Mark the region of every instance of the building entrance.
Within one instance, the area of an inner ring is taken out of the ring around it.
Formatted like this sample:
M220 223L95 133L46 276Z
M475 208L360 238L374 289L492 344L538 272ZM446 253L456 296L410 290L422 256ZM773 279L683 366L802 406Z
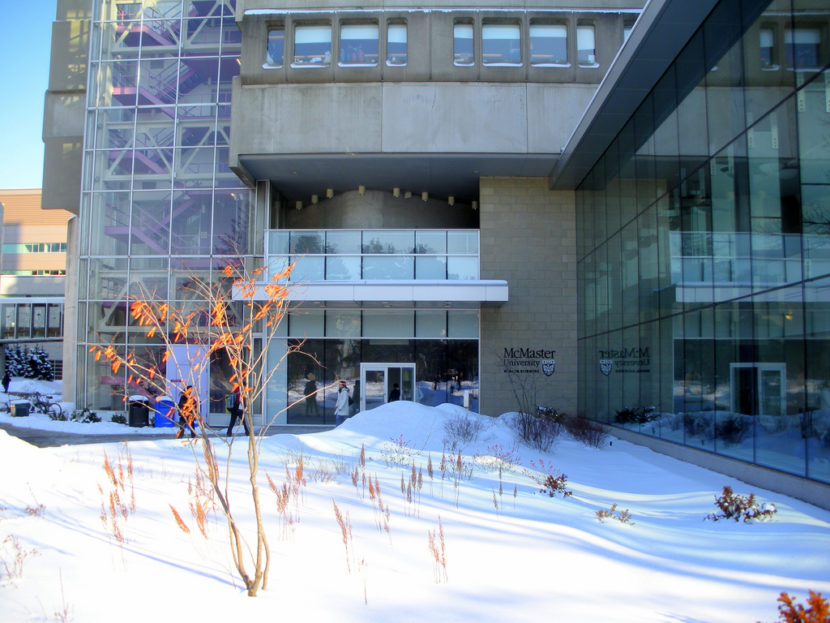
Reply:
M413 400L415 395L415 364L389 363L360 363L360 410L372 409L395 399L406 400ZM398 391L393 395L396 387Z

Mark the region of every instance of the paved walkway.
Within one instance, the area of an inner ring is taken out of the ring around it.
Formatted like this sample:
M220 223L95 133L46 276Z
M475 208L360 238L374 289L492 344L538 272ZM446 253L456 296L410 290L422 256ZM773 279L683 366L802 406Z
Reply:
M160 434L144 434L138 435L127 432L123 434L98 434L94 435L58 432L53 430L41 430L14 426L4 423L0 423L0 428L9 434L38 447L55 447L65 445L105 443L111 443L125 441L138 441L168 439L173 439L171 432ZM326 431L331 430L332 426L276 426L270 428L266 434L268 436L279 434L300 434Z

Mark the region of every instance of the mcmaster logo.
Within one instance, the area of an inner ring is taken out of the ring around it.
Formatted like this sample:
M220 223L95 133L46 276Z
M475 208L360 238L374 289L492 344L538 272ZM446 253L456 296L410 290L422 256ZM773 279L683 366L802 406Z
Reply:
M553 376L555 369L555 350L551 349L524 347L505 347L502 360L505 373L537 374L542 373L546 376Z
M525 348L512 348L504 348L504 359L552 359L555 355L556 351L552 350Z

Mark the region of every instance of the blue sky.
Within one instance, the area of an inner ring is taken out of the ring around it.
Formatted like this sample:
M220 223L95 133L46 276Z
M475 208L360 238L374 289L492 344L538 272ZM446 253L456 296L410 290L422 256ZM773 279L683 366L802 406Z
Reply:
M42 130L44 96L48 85L49 63L51 43L51 28L56 12L56 0L30 0L26 2L5 2L3 10L3 19L0 24L0 83L5 96L0 113L0 188L41 188L43 153Z

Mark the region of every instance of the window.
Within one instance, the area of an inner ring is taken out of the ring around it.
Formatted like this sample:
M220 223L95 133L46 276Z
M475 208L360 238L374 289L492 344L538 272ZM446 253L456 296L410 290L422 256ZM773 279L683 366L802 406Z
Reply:
M342 24L340 30L340 64L345 65L366 65L373 66L378 64L378 24L364 23L365 24Z
M774 31L770 28L762 28L760 31L760 62L762 68L771 68L775 65L774 58Z
M630 35L635 23L633 20L625 20L623 26L623 44L627 41Z
M582 66L596 66L595 32L593 25L577 26L577 56L578 64Z
M386 61L388 65L407 65L407 25L404 23L389 23L387 30L387 54Z
M268 39L266 61L267 65L282 66L284 61L284 47L285 33L284 29L281 25L280 27L268 29Z
M469 23L456 23L454 26L454 64L466 66L474 64L473 31L473 25Z
M567 42L567 26L558 24L530 23L530 47L531 65L562 65L568 63Z
M821 34L819 29L805 28L797 28L794 30L787 30L785 34L785 41L787 52L787 66L801 68L807 67L814 68L819 66L819 49Z
M297 25L295 32L293 64L299 66L316 66L321 67L330 65L331 59L331 25Z
M482 57L484 65L521 65L521 35L519 23L489 23L485 22L482 27Z

